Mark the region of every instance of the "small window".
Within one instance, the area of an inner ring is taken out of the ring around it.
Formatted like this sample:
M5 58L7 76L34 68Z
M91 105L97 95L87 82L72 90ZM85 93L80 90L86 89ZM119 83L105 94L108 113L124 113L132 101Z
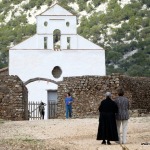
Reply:
M47 26L48 24L48 22L46 20L44 23L44 26Z
M70 49L70 37L67 37L67 49Z
M66 22L66 26L69 27L70 23L68 22Z
M44 37L44 49L47 49L47 37Z
M52 71L52 74L54 78L59 78L61 76L62 72L61 68L59 66L55 66Z

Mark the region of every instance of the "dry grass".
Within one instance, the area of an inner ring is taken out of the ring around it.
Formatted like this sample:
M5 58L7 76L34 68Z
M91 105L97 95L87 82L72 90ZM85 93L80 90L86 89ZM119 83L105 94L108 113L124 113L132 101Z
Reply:
M122 150L124 146L124 148L131 150L146 150L150 149L150 145L141 145L141 143L146 142L150 142L150 117L142 117L138 118L131 118L129 121L128 127L127 144L123 145L122 146L112 141L112 145L100 145L101 141L96 141L96 137L98 125L98 118L76 119L69 119L67 120L63 119L47 120L41 121L43 120L35 121L5 121L1 120L0 127L0 150Z

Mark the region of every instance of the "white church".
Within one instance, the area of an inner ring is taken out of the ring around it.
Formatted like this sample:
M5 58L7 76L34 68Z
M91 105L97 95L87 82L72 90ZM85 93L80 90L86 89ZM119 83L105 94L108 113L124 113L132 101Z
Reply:
M23 82L37 77L50 79L55 81L59 81L63 80L63 77L81 76L88 75L97 75L102 76L106 75L105 56L105 50L99 46L93 43L81 36L77 34L77 18L72 14L57 4L56 4L51 7L36 17L36 23L37 27L36 30L36 34L24 41L17 45L13 47L9 50L9 75L18 75ZM53 83L44 81L35 81L27 85L28 91L28 101L43 102L47 104L49 100L50 101L57 101L57 85ZM45 119L49 119L48 112L48 108L46 104L45 115Z

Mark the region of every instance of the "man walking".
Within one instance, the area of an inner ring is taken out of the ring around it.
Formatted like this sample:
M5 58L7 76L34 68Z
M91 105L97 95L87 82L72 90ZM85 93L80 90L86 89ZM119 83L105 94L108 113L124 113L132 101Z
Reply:
M127 127L129 116L129 102L127 98L123 96L124 94L124 93L123 89L119 89L118 92L118 96L120 96L116 98L115 101L118 107L118 113L116 115L117 128L118 132L119 139L119 143L125 144L126 143ZM122 123L122 138L121 140L120 133L120 129Z

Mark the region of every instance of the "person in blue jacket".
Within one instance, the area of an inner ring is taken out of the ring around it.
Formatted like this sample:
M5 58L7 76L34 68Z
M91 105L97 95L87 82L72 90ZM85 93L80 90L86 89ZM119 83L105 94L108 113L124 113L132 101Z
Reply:
M67 96L65 98L66 112L66 117L67 119L72 117L72 105L73 99L70 94L71 93L67 93Z

